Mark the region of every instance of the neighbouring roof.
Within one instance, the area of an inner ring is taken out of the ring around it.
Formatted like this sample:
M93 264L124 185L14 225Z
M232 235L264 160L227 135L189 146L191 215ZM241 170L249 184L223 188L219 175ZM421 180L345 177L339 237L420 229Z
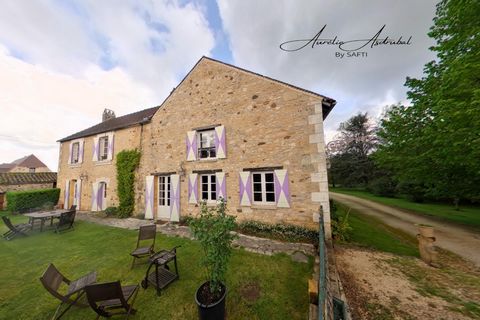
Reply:
M34 168L47 167L42 161L38 159L35 155L31 154L31 155L26 156L16 160L10 163L6 163L0 164L0 172L7 172L17 166L22 167Z
M61 139L57 142L62 142L84 137L129 127L150 121L153 116L159 107L155 107L143 110L133 113L118 117L105 121L86 129Z
M13 173L7 172L9 173L0 173L0 185L8 185L29 184L33 184L52 183L56 182L57 178L57 173L53 172L35 173Z

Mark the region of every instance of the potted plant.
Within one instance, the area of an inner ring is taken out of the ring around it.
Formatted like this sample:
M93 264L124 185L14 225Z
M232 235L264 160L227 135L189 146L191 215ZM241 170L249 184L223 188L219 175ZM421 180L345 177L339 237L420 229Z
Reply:
M199 217L190 221L190 228L194 237L199 241L204 252L202 263L205 268L206 274L206 280L197 290L195 296L195 300L198 306L199 319L206 320L225 319L225 301L227 292L227 288L225 284L225 278L228 262L231 255L232 247L232 243L236 235L232 232L235 228L235 217L226 214L226 204L224 199L220 198L216 207L212 208L207 207L205 201L201 205L201 211Z

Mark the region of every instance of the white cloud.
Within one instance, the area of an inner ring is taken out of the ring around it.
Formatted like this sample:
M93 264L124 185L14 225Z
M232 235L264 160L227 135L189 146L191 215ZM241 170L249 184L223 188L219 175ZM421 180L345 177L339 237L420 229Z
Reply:
M0 115L0 162L8 162L34 152L55 171L57 167L58 155L56 140L100 122L101 113L105 107L113 109L118 116L160 104L180 79L202 55L208 55L214 46L213 32L209 28L202 9L193 4L181 5L176 1L85 1L67 1L42 0L33 2L25 0L8 0L0 2Z
M219 0L219 7L223 25L231 41L231 48L235 64L331 97L337 99L337 105L324 123L328 139L341 123L360 111L367 111L377 117L383 105L405 100L405 90L403 86L406 76L421 76L423 64L435 57L427 48L434 43L426 35L431 24L437 0L419 1L412 0L402 1L369 0L365 1L333 0L302 2L294 1L256 2L254 7L249 1L235 0ZM297 52L284 52L279 49L279 45L288 40L312 38L327 23L324 36L332 37L336 35L343 39L359 39L371 37L386 23L384 34L392 37L413 35L412 45L400 47L385 47L368 50L368 58L337 59L334 54L338 49L327 47L306 48Z

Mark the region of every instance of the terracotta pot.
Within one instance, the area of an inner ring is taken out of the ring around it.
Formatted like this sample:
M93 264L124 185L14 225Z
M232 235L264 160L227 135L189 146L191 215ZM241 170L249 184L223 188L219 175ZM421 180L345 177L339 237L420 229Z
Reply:
M419 225L419 232L421 236L428 238L433 238L434 236L434 228L430 226L425 226Z

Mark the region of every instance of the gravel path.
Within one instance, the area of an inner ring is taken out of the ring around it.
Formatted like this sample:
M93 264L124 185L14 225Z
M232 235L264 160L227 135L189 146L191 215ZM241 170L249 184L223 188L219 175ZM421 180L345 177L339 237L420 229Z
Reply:
M361 213L378 218L385 223L391 226L414 236L418 233L417 228L414 224L426 224L435 227L436 244L437 246L455 253L467 260L471 261L480 267L480 234L450 223L436 220L425 216L398 209L354 196L330 192L330 197L334 200L344 204Z

